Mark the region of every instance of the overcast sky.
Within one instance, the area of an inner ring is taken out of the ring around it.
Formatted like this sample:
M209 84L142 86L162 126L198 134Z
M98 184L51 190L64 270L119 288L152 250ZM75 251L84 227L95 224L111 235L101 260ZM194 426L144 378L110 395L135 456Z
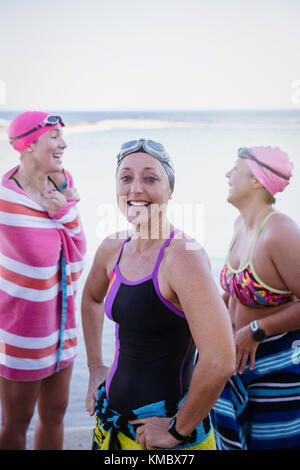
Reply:
M32 0L0 0L0 101L0 111L5 109L110 110L173 109L300 109L300 99L295 101L295 92L300 91L300 0L54 0L50 1Z

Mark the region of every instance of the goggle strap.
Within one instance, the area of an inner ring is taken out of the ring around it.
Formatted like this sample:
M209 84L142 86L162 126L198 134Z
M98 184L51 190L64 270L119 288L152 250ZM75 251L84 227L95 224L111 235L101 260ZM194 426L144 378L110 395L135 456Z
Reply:
M48 118L52 116L48 116L43 122L46 122L45 126L42 126L42 124L39 124L32 129L18 136L11 138L11 142L13 142L18 139L22 138L34 132L43 127L50 127L56 125L59 121L63 128L64 126L64 124L61 118L59 117L58 116L56 122L50 123L52 122L47 121Z
M269 171L282 178L288 181L289 181L290 178L282 174L276 170L264 163L259 160L255 157L247 150L243 150L243 153L237 155L241 158L244 159L250 159L254 161L259 165L265 168Z
M162 146L162 150L155 149L146 139L141 139L136 141L134 141L136 142L129 147L122 149L121 147L121 149L117 156L118 162L119 163L123 158L132 153L134 153L138 151L138 150L142 148L148 153L162 161L162 162L167 163L165 159L166 152L164 151L164 147L160 144Z

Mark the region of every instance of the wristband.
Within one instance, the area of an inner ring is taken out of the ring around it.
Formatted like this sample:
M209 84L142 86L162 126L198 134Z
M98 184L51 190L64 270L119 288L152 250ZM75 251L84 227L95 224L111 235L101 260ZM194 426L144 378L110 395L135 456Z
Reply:
M177 432L176 427L176 416L171 419L168 431L175 439L185 444L188 440L190 436L191 435L185 436L184 436Z
M253 339L259 342L263 341L266 337L266 334L264 330L260 329L259 329L257 321L253 321L250 325L252 331L252 335Z

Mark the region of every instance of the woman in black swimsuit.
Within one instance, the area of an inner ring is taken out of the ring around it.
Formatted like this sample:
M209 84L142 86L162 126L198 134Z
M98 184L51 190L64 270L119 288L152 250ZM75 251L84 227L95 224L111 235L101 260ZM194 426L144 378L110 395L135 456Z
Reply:
M96 405L97 425L94 432L94 449L146 449L163 448L216 449L209 414L227 379L233 371L235 358L231 327L227 311L211 275L209 261L203 247L188 251L186 243L191 241L184 233L174 228L167 219L166 208L174 187L174 170L170 159L161 144L142 139L124 144L118 156L118 165L116 179L119 207L132 225L133 233L122 241L120 235L107 238L99 247L84 289L82 303L82 317L90 374L90 379L86 402L88 413L94 414ZM114 360L110 370L103 364L101 356L101 340L104 309L107 316L116 323L116 350ZM195 354L197 348L199 355L195 366Z

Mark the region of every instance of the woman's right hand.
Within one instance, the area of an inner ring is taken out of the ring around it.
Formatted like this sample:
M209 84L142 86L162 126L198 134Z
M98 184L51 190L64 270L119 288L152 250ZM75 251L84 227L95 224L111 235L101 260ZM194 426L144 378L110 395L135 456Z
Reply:
M86 397L86 410L92 417L95 413L95 405L97 398L97 394L98 388L101 383L105 381L107 374L110 368L104 365L103 365L94 366L90 367L90 375L88 389Z
M66 197L63 194L58 191L54 190L44 194L43 197L42 205L45 210L51 215L54 214L62 207L67 203Z

